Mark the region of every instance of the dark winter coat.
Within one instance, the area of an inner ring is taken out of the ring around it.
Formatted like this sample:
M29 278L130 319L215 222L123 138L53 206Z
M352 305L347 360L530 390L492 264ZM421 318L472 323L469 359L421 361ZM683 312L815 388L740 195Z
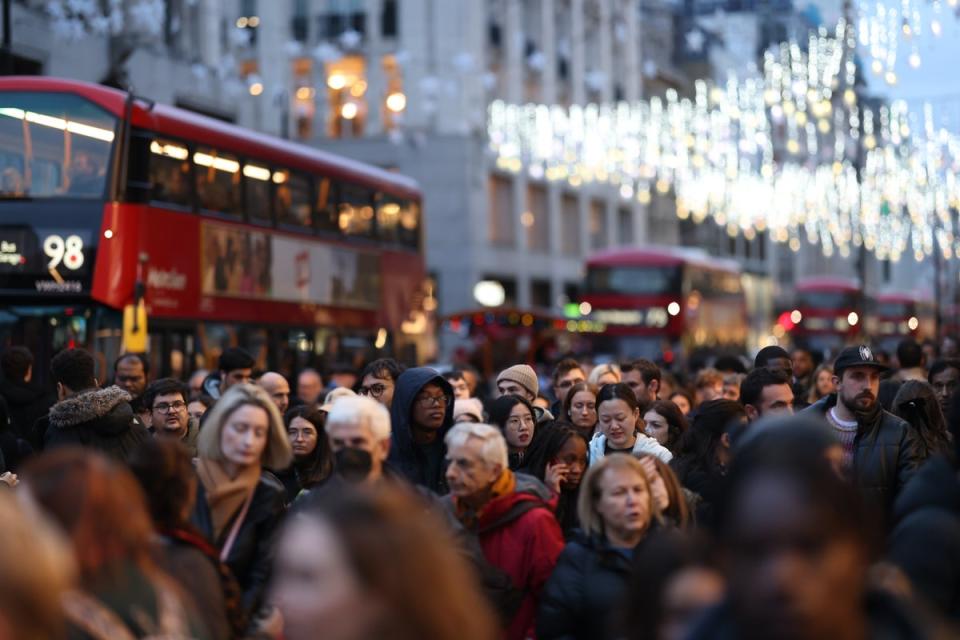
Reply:
M626 591L632 568L632 560L636 550L628 553L612 548L603 536L590 536L578 531L572 540L566 545L544 590L537 619L537 640L563 639L568 640L579 639L588 640L618 637L611 628L611 615L616 612Z
M887 558L902 569L909 578L916 592L942 614L960 622L960 477L956 468L943 457L935 457L928 461L916 474L897 500L894 508L895 528L889 539Z
M146 429L136 417L129 403L130 395L118 387L112 386L82 392L67 398L52 407L47 418L48 425L45 437L45 448L72 445L78 445L98 450L117 460L126 461L139 444L150 437Z
M453 387L433 369L428 367L407 369L398 377L391 407L391 422L392 426L391 445L388 461L392 468L409 481L441 495L447 492L444 470L445 446L442 441L453 423ZM433 384L441 388L448 397L444 422L438 434L436 443L432 446L419 445L415 442L411 428L411 418L416 397L426 384Z
M285 491L283 485L269 472L263 471L253 495L251 503L226 562L236 578L242 591L243 609L250 615L255 614L261 607L269 578L274 555L274 541L284 510ZM192 524L218 549L222 549L233 526L233 519L225 526L219 539L213 539L214 524L203 485L198 480L195 506L191 518Z
M855 439L853 469L853 480L867 504L883 516L888 524L892 513L894 501L923 461L917 457L915 443L918 434L906 421L884 410L880 410L873 424L861 424ZM800 413L822 416L826 420L826 413L837 404L837 394L830 394Z
M15 436L28 442L33 450L39 451L43 445L42 434L37 434L33 426L46 415L56 399L53 395L33 386L15 383L7 380L0 380L0 394L7 402L11 427Z

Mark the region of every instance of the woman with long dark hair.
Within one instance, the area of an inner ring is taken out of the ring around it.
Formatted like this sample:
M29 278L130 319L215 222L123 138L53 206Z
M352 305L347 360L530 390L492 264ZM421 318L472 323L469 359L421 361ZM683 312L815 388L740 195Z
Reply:
M284 415L284 422L294 457L292 465L285 470L276 474L284 485L288 504L292 504L302 491L314 488L324 483L333 472L333 453L324 427L325 416L322 411L309 405L299 405L288 410Z
M541 427L541 433L529 449L525 465L520 471L536 477L547 485L557 497L556 517L566 538L579 526L577 511L577 501L581 482L588 465L588 442L579 431L563 423L557 423L553 425Z
M674 454L678 452L680 441L689 426L686 418L674 402L667 400L658 400L650 405L643 417L645 424L645 431L647 435L655 439Z
M491 404L489 412L490 423L500 429L508 446L508 458L510 470L515 471L525 464L525 456L527 450L533 441L537 431L536 413L532 404L524 398L514 395L506 395L498 398Z
M559 419L569 423L583 435L589 443L596 430L598 420L597 407L597 394L596 387L582 381L574 384L567 393L563 406L563 415Z

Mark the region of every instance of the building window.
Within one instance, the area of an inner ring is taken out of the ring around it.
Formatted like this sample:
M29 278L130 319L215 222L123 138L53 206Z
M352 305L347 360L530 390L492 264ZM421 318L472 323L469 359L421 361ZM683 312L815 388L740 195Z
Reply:
M546 280L535 279L531 281L531 305L536 308L548 309L553 306L551 281Z
M384 38L394 38L398 36L398 0L384 0L381 16L381 33Z
M486 274L482 279L500 283L504 290L505 297L503 307L515 307L517 304L517 282L515 278L510 277L506 277L490 274Z
M513 182L509 177L497 176L491 176L489 182L489 200L488 237L491 244L503 246L515 246L515 233L513 211Z
M627 207L623 207L618 210L618 226L616 243L625 246L634 244L633 210Z
M533 184L528 186L527 193L527 209L524 213L521 221L526 229L527 243L527 248L531 251L539 253L548 253L550 249L549 232L548 200L545 186Z
M561 250L564 255L571 256L579 256L581 253L581 240L579 202L577 196L569 194L565 194L561 200Z
M329 110L328 135L333 138L350 137L362 136L368 116L368 108L366 98L367 88L365 62L363 56L348 56L326 65Z
M590 216L589 220L590 240L591 249L596 250L607 247L607 231L606 208L606 203L598 200L592 200L590 204Z

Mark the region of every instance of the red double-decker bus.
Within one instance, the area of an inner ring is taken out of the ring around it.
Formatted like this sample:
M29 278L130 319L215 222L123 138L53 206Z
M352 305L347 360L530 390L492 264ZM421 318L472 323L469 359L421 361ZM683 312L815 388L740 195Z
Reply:
M582 300L587 306L587 320L598 332L594 351L624 357L643 357L669 360L680 353L703 348L745 348L748 332L747 310L739 265L734 261L712 258L699 251L672 247L648 247L615 249L593 255L587 260L585 289Z
M413 335L422 329L425 274L421 237L421 193L415 182L403 176L98 85L45 77L0 77L0 342L31 346L41 363L65 346L83 346L100 355L105 365L121 350L124 308L142 298L148 315L149 351L156 373L181 375L201 366L211 366L222 348L239 344L254 352L260 365L291 373L309 363L340 362L373 345L386 351L409 348Z
M819 352L835 354L846 344L855 340L861 332L864 312L862 291L858 280L833 276L820 276L800 279L795 284L796 306L794 312L794 327L791 331L791 336L798 344Z
M866 322L866 331L878 348L894 353L899 342L907 338L912 338L920 342L926 339L936 339L936 329L935 306L932 300L923 298L913 293L897 292L886 292L877 295L871 302Z

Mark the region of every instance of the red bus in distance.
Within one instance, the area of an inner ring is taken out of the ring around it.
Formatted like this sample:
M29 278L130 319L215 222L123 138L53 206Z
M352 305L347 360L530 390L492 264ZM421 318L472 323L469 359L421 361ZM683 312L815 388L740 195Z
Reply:
M835 354L846 344L854 341L861 332L863 316L863 297L860 285L856 279L831 276L800 278L795 285L797 320L791 334L798 345L827 354Z
M211 367L222 348L236 344L251 349L261 365L291 374L307 364L355 360L368 345L416 359L419 335L406 335L400 327L424 327L426 287L421 237L421 193L415 181L391 172L166 105L155 104L103 86L47 77L0 77L0 300L5 311L0 320L0 342L29 345L42 363L64 346L85 346L110 363L120 348L121 311L141 288L149 314L150 354L156 375L183 375L200 366Z
M936 328L935 307L932 300L922 298L916 294L899 292L888 292L877 295L871 302L866 325L867 334L875 341L876 347L895 354L898 343L907 338L912 338L918 342L936 338Z

